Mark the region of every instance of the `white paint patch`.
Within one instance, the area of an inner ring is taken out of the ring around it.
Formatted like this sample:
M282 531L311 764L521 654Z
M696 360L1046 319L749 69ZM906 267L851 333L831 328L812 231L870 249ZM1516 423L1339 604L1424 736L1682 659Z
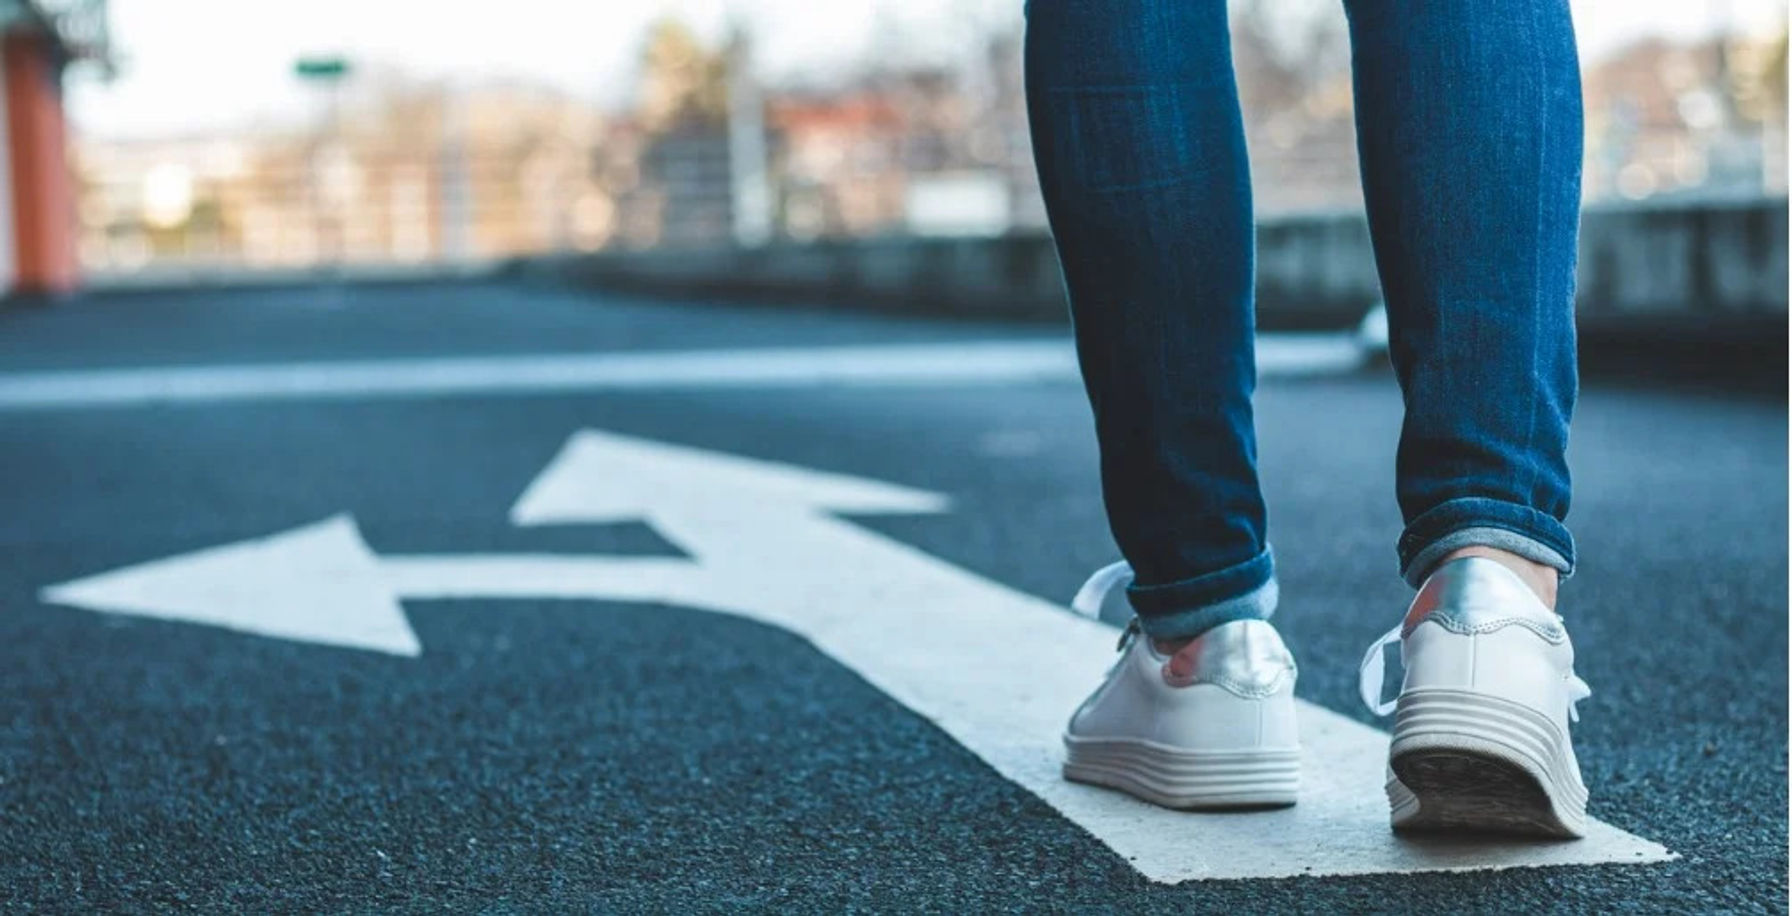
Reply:
M1076 360L1069 341L1046 340L871 346L504 356L113 369L0 374L0 411L10 411L280 400L391 398L494 394L533 394L605 390L852 386L929 386L1078 380ZM1365 354L1348 335L1277 335L1260 338L1257 358L1263 375L1306 375L1350 371L1364 364Z
M1300 704L1305 771L1300 805L1273 812L1198 814L1167 811L1106 790L1069 783L1060 778L1060 733L1069 712L1100 679L1113 658L1113 630L833 516L831 512L931 512L947 505L934 493L586 430L575 435L511 510L517 524L588 523L643 517L694 559L527 556L373 557L343 518L279 537L168 560L44 590L44 599L102 610L223 625L278 636L408 654L386 616L400 598L551 597L658 602L740 615L792 630L949 734L1002 775L1030 791L1103 842L1154 882L1662 861L1674 857L1659 845L1594 821L1585 840L1571 842L1451 841L1395 838L1382 792L1387 735L1311 704Z

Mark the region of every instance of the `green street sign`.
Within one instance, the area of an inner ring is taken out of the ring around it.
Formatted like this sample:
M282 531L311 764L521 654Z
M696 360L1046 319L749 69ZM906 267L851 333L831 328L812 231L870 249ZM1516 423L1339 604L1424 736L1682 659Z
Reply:
M346 76L350 68L347 60L341 57L305 57L296 61L294 68L296 75L302 79L321 80L335 80Z

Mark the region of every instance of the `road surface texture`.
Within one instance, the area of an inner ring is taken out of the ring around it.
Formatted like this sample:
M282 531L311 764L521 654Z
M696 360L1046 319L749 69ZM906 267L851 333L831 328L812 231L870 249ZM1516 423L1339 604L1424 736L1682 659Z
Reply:
M510 520L517 499L576 431L588 429L945 494L946 512L842 514L849 522L1001 586L1060 605L1114 551L1100 508L1090 419L1079 384L1059 368L981 381L926 380L926 366L868 380L755 383L753 369L718 380L559 385L210 395L203 380L184 394L119 402L114 368L287 367L348 360L376 368L439 358L806 350L1062 344L1062 331L701 304L679 305L489 284L110 294L0 317L0 903L23 912L201 909L221 911L1092 910L1536 912L1785 911L1787 895L1787 425L1783 400L1587 381L1572 441L1581 570L1562 591L1583 677L1594 687L1575 735L1597 818L1675 852L1672 862L1442 873L1350 875L1159 883L869 680L795 634L738 616L652 602L504 596L405 599L417 652L379 651L49 602L46 587L345 516L378 557L532 554L678 560L681 547L642 521L520 526ZM1278 623L1301 662L1300 697L1368 725L1355 688L1361 650L1402 615L1409 592L1394 573L1392 459L1401 403L1390 374L1376 371L1265 374L1257 399L1263 473L1283 588ZM231 600L303 607L311 583L274 577ZM124 379L157 392L169 380L153 373Z

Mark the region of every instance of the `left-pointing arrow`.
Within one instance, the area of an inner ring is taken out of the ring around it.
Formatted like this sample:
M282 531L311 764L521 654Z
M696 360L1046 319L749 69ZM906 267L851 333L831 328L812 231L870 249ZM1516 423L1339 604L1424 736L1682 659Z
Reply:
M412 656L420 655L421 647L377 558L362 539L351 517L344 515L280 534L141 564L45 588L40 597L49 602L99 611L212 625L260 635Z

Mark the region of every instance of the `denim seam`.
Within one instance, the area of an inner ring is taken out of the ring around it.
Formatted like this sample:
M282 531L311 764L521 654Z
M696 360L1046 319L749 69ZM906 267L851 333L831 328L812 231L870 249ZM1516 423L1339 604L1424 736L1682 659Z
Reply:
M1549 138L1549 115L1548 62L1542 50L1542 41L1531 40L1534 57L1540 102L1538 109L1538 134L1535 166L1536 186L1533 234L1531 249L1533 270L1532 295L1530 378L1541 381L1539 369L1542 340L1543 285L1542 250L1545 190L1544 180ZM1525 454L1531 457L1526 466L1530 477L1523 491L1529 505L1536 505L1539 501L1537 492L1540 478L1540 464L1536 458L1537 425L1540 397L1533 395L1530 400L1525 433L1526 439ZM1540 34L1537 8L1531 10L1533 32Z

